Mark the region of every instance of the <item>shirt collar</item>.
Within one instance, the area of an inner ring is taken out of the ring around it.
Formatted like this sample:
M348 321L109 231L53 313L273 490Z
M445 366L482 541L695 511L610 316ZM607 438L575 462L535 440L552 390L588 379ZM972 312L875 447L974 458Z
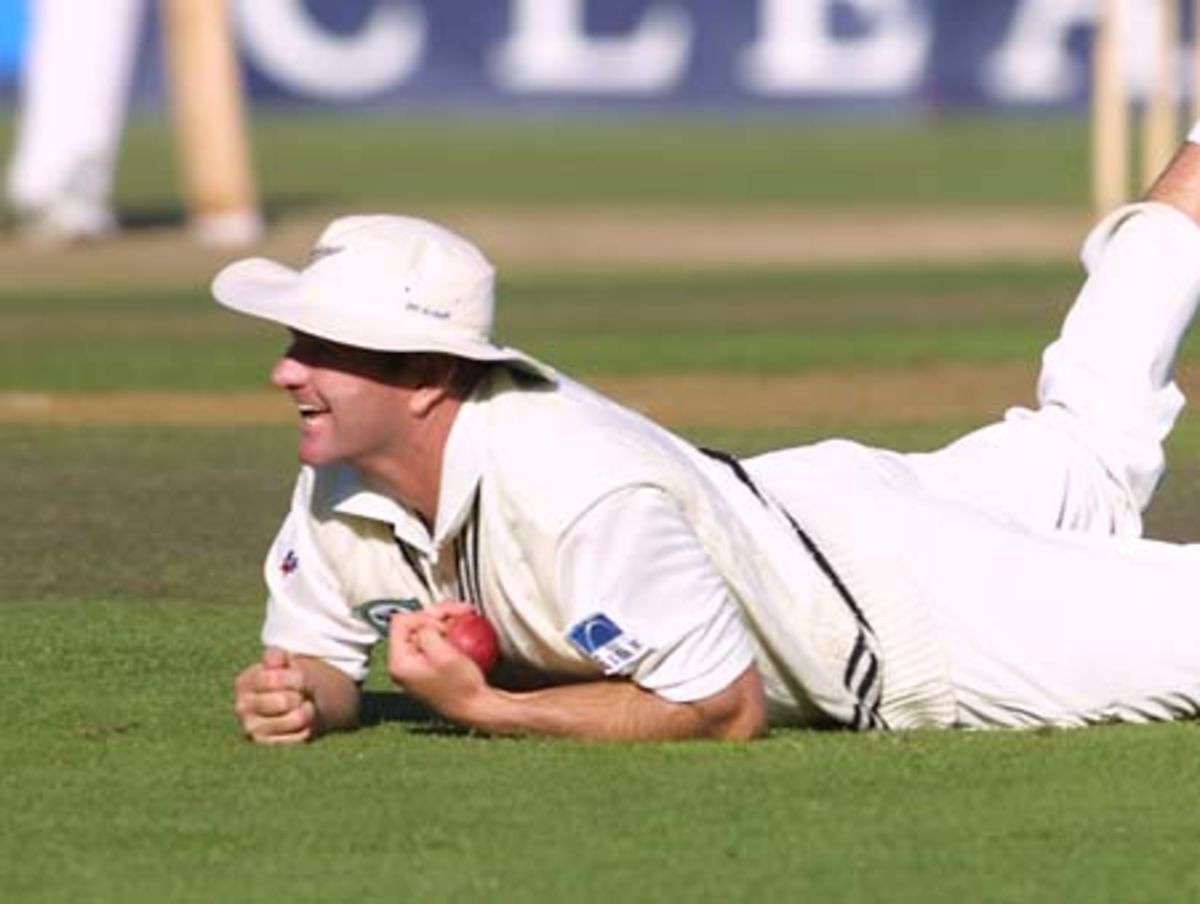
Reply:
M432 537L420 518L396 500L367 486L359 472L349 466L338 466L330 501L333 511L391 524L396 537L426 553L430 553L459 531L470 514L482 475L483 405L474 394L461 405L449 432L443 454L436 522Z
M420 518L394 499L367 486L359 472L350 466L337 465L330 497L330 507L336 512L390 524L395 536L407 544L428 554L432 549L432 539Z

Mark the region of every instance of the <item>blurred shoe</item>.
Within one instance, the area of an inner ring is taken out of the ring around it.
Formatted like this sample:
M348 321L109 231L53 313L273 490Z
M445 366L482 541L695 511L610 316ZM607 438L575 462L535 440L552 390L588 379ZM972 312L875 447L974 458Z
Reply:
M17 206L13 212L14 232L22 240L34 245L49 247L59 247L101 240L117 233L118 224L113 212L106 207L70 198L61 198L47 204L34 206Z
M191 233L201 244L213 247L241 247L253 244L261 240L264 229L263 219L258 210L253 208L240 208L196 214L190 218L189 227Z

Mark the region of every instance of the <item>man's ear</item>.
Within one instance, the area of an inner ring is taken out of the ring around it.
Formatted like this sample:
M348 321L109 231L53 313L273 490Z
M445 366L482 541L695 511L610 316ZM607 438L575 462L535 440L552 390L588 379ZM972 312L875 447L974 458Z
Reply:
M410 413L419 418L427 417L445 399L450 395L449 389L446 385L434 384L425 384L415 389L410 397L408 404Z
M416 376L415 385L408 404L410 412L417 417L426 417L445 399L453 394L452 389L457 366L455 359L441 355L430 355L423 358Z

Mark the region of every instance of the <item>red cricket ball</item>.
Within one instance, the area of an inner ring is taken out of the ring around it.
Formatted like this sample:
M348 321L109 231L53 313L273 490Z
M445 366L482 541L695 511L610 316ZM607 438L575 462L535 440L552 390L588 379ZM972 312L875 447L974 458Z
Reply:
M482 671L486 673L495 666L499 658L499 649L498 640L495 630L485 617L475 612L470 612L455 617L448 622L445 638L450 644L475 661Z

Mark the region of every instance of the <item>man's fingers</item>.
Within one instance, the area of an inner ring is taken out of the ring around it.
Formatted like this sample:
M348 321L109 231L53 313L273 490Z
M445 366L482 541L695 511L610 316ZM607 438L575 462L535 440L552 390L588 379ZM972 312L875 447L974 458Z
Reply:
M291 663L290 654L285 650L280 647L269 646L264 649L261 662L264 667L268 669L281 669L289 667Z
M306 740L315 734L316 711L305 673L291 663L291 655L280 648L267 647L260 661L243 670L235 680L235 710L245 735L258 742L291 741Z
M416 647L432 662L439 665L460 658L464 658L464 654L447 641L441 632L432 628L423 628L416 633L415 640Z
M311 701L305 700L299 705L278 715L254 715L243 720L243 727L247 736L259 743L271 743L308 740L313 734L315 727L315 708Z
M475 607L468 603L462 601L450 599L446 599L434 604L428 611L436 616L442 621L457 617L475 611Z
M236 678L234 684L235 694L239 696L245 694L281 690L305 690L306 681L303 671L289 664L280 666L281 662L290 663L290 654L277 648L267 648L262 661L254 663L242 671Z
M438 625L442 621L431 608L417 611L397 611L392 615L389 628L389 640L394 641L399 637L406 638L424 626Z
M411 625L393 626L393 633L389 644L388 661L389 673L394 681L412 690L435 678L441 669L466 657L444 639L441 623L428 621Z
M303 671L296 667L278 668L266 668L259 662L242 671L235 681L235 690L239 693L258 693L287 690L305 691L307 687L307 680Z
M235 679L234 683L235 697L239 699L244 695L252 692L258 681L258 674L262 669L261 663L255 663L240 672Z
M393 625L393 638L389 646L389 675L409 693L450 718L455 718L462 703L487 688L485 677L476 662L446 641L440 624L425 624L402 633L397 627Z
M393 641L398 633L410 635L426 627L432 627L444 632L449 621L462 615L476 611L471 604L456 600L447 599L417 611L399 610L393 613L391 617L389 636Z
M307 698L298 691L284 691L271 692L254 692L238 694L235 700L235 711L245 725L259 719L277 717L287 714L299 708L307 702Z
M307 682L304 673L299 668L290 667L279 669L264 669L259 672L256 690L261 693L284 691L295 691L303 694L307 689Z
M457 671L459 675L463 674L461 670L466 668L476 672L482 677L483 673L474 659L449 642L441 632L433 629L424 629L417 634L416 642L421 654L432 669L439 672Z
M399 683L404 684L413 671L428 667L423 656L415 642L416 634L415 626L409 623L402 622L397 618L393 618L388 647L388 666L391 677Z
M280 716L291 712L302 706L306 700L298 691L287 691L269 692L256 695L254 704L258 715L263 716Z

